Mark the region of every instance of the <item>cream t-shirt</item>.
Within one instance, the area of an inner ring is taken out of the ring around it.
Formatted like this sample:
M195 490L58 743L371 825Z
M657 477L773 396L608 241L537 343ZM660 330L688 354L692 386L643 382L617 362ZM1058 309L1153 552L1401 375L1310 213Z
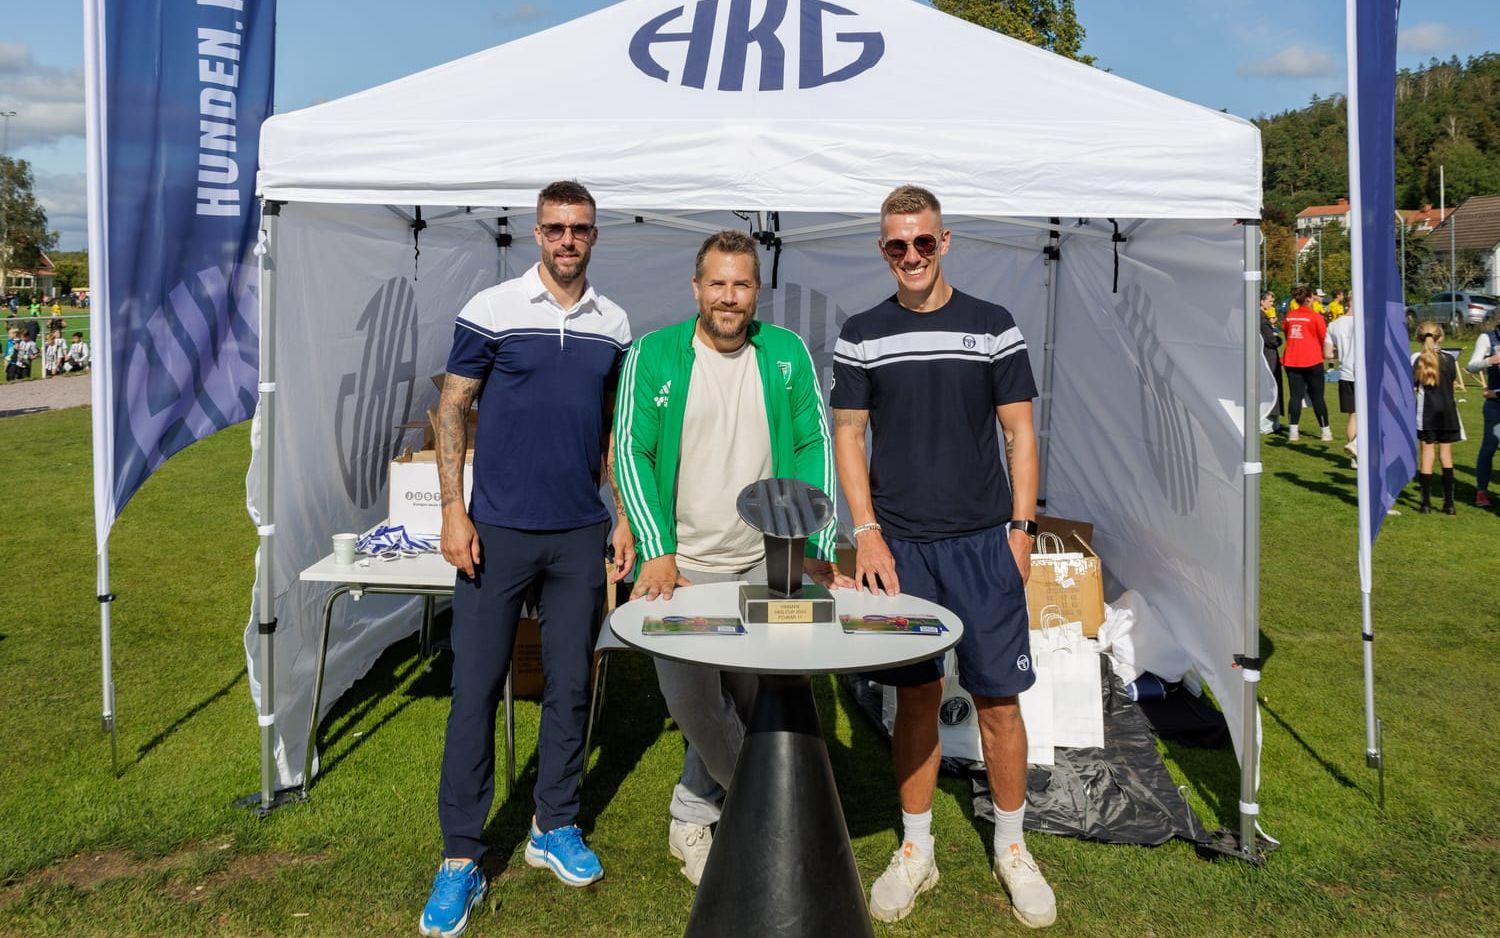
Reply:
M764 560L763 537L739 518L735 505L739 493L746 485L772 476L772 457L763 391L755 350L748 341L737 351L723 355L694 335L695 353L683 423L676 501L677 564L688 571L731 573L742 571Z

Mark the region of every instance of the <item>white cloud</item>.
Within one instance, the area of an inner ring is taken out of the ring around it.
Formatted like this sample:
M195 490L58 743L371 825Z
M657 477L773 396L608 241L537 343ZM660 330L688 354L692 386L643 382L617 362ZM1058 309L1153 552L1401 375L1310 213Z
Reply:
M1470 45L1450 24L1435 22L1423 22L1401 29L1398 36L1398 51L1416 54L1432 54L1451 53L1456 49Z
M84 132L84 86L82 68L60 68L38 64L26 44L0 43L0 111L16 111L16 116L9 121L9 145L12 150L22 147L52 144L69 137L82 136Z
M34 173L34 191L39 202L47 214L48 228L59 232L59 249L64 250L81 250L87 247L87 204L86 177L84 173L66 173L52 174Z
M1338 61L1333 55L1325 50L1308 47L1295 43L1268 57L1262 57L1239 66L1236 73L1241 76L1297 78L1329 77L1338 73Z
M497 24L503 26L510 26L528 23L543 19L544 11L540 4L529 2L515 3L508 11L494 14L494 19Z

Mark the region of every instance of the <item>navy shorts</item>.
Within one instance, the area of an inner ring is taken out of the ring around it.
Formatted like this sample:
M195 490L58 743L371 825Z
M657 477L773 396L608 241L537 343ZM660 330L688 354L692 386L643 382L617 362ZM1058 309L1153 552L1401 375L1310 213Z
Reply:
M887 538L902 593L935 602L959 616L965 631L956 648L960 684L971 694L1004 698L1028 690L1035 680L1030 657L1028 611L1024 587L1009 544L1007 528L1003 525L974 534L928 542ZM864 675L880 683L895 686L915 686L942 679L944 673L942 656L929 660Z

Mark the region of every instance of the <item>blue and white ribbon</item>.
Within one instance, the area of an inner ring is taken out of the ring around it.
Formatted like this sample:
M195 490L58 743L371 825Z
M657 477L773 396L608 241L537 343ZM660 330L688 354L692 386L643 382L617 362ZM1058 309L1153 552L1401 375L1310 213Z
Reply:
M403 525L388 525L382 522L360 536L356 542L356 550L360 553L375 555L393 551L404 552L434 552L439 549L440 537L435 535L414 534L407 532Z

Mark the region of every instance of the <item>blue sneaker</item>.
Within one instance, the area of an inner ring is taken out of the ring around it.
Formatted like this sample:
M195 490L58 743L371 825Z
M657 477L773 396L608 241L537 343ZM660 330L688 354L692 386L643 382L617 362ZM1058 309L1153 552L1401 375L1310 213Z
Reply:
M603 870L598 857L584 842L581 830L575 825L558 828L542 834L533 823L525 852L525 860L530 867L550 869L565 885L579 887L588 885L602 878Z
M430 938L454 938L464 931L471 913L478 905L486 893L487 883L482 872L473 861L456 862L445 860L440 866L434 880L432 891L419 921L419 933Z

